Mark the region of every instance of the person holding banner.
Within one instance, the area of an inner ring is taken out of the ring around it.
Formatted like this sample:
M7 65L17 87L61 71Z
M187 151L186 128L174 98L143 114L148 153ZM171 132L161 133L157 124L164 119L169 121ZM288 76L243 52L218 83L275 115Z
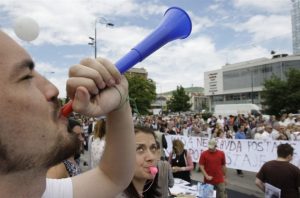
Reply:
M238 126L238 130L236 134L235 135L235 139L246 139L245 128L244 124L242 124ZM237 173L238 176L243 177L244 175L242 170L238 169L236 169Z
M184 180L188 182L191 182L191 176L190 178L191 172L194 168L194 167L191 154L185 149L184 148L184 144L181 140L177 139L176 139L172 141L173 147L172 153L170 153L169 157L169 161L172 167L173 173L174 178L179 178Z
M264 193L266 190L266 185L270 186L270 185L280 190L281 198L293 198L300 197L300 169L293 164L289 163L293 158L294 148L290 144L286 143L284 144L280 144L277 148L277 153L278 159L267 162L264 164L256 175L255 183Z
M208 150L204 151L200 156L199 163L200 169L204 176L204 183L206 183L214 185L216 192L217 198L226 198L227 196L226 189L225 184L226 186L226 161L224 152L215 148L217 148L217 142L214 138L209 141L208 146Z

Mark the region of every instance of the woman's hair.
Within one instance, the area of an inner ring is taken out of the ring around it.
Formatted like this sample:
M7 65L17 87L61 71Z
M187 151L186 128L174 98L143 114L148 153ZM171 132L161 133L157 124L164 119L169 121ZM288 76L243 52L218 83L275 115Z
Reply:
M184 150L184 144L181 140L177 139L176 139L172 141L173 147L173 152L177 153L175 152L177 151L178 153L182 153Z
M95 138L99 138L101 139L105 136L106 132L106 121L103 119L99 120L98 120L95 125L93 133Z
M143 190L143 198L151 198L155 196L157 197L161 196L159 191L157 190L159 189L158 182L158 175L156 175L153 181L151 180L147 180ZM133 198L140 198L140 196L133 184L132 182L131 182L128 187L124 190L124 192L128 197ZM140 133L150 134L153 135L154 139L155 140L156 140L156 136L153 129L152 129L148 127L139 126L135 126L134 132L135 130L135 134Z

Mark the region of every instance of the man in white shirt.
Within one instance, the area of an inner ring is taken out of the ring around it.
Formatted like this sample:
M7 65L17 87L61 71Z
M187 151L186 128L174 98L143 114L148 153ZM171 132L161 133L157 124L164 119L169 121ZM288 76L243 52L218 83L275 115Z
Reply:
M279 132L280 128L280 124L277 122L276 121L273 125L273 130L272 128L271 136L273 140L277 140L280 134Z
M265 128L262 134L261 135L261 139L264 140L272 140L271 131L272 133L272 126L268 124L265 126Z
M262 140L262 134L264 131L264 127L261 126L256 128L256 132L254 136L254 139L257 140Z
M286 126L290 124L294 124L295 122L294 118L292 113L289 113L287 118L284 120L285 126Z
M128 84L125 78L119 72L112 63L105 59L85 59L70 68L66 89L68 95L73 101L72 108L76 112L89 117L107 115L107 126L106 141L109 148L105 150L98 167L80 175L64 180L46 180L46 171L52 166L71 156L75 146L74 136L67 132L67 119L60 114L60 107L58 97L58 89L34 69L34 63L28 53L5 33L0 30L0 66L1 70L0 85L0 109L1 113L0 124L1 128L0 135L0 197L43 197L69 197L114 197L125 189L129 184L133 176L135 159L135 140L130 106L127 99L128 93Z

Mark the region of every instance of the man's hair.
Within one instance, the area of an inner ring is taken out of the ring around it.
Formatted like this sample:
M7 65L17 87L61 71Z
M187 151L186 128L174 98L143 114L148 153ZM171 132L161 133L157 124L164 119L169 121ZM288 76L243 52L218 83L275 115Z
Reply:
M287 143L283 144L280 144L277 148L277 156L280 157L285 158L289 156L289 155L293 155L294 148L289 144Z

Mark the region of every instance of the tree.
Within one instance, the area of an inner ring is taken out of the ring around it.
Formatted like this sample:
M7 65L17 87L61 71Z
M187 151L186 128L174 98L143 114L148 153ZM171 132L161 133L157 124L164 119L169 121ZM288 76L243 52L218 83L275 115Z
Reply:
M177 112L186 111L190 110L191 105L189 102L190 98L189 97L185 92L184 88L181 86L177 86L177 88L174 92L173 90L171 98L168 102L167 100L167 105L168 109L172 111L173 112Z
M146 79L145 77L137 75L126 75L129 85L129 90L130 104L134 112L144 115L149 113L148 110L151 106L152 101L154 101L156 97L156 91L155 93L156 88L155 83L150 79Z
M294 69L290 69L286 74L286 80L282 80L278 77L274 75L268 80L264 81L264 88L262 94L262 98L264 102L262 104L266 105L266 113L272 115L278 115L283 112L296 113L300 108L300 70Z

